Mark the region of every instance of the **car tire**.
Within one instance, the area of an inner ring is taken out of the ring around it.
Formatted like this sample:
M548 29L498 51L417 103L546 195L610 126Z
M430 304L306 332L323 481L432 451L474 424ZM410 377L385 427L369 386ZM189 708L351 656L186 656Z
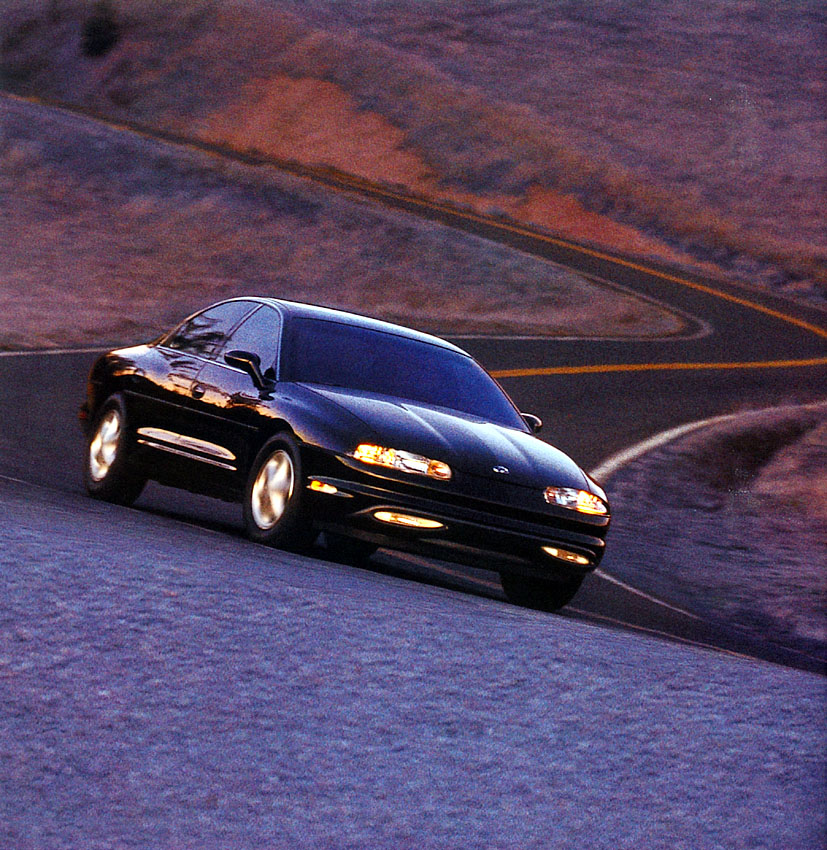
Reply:
M258 454L250 470L245 490L243 505L245 527L249 537L256 542L291 551L304 551L312 544L314 535L304 507L304 486L300 455L295 439L287 434L280 434L267 442Z
M116 394L109 397L100 408L93 422L86 445L84 469L84 483L88 494L95 498L122 505L130 505L138 498L146 483L146 478L135 471L130 455L132 445L125 402L122 395Z
M583 577L574 577L560 581L554 581L504 573L500 576L502 586L508 601L519 606L545 611L556 611L567 605L575 596L583 581Z

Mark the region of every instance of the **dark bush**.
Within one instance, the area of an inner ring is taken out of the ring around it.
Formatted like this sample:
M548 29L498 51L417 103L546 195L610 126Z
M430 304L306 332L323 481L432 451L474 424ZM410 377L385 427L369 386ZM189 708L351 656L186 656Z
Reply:
M120 33L120 28L112 8L107 0L100 0L84 23L82 34L82 49L85 56L90 57L99 57L104 55L112 49L119 39Z

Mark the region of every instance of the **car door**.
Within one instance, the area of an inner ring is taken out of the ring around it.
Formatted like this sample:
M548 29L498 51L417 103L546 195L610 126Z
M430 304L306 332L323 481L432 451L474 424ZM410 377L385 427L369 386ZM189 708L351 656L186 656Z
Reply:
M233 459L233 464L242 472L248 468L257 442L256 437L265 408L263 404L269 394L257 387L247 372L226 363L223 355L230 350L242 350L258 356L261 370L266 379L274 379L276 375L278 350L281 332L281 317L276 309L268 305L261 305L229 334L199 372L196 382L202 394L195 404L198 414L198 434L204 439L223 448Z
M155 345L142 359L142 379L136 389L133 407L138 440L142 446L177 457L176 469L186 472L187 466L192 466L194 471L216 459L220 460L222 453L204 441L200 434L201 425L198 413L198 405L202 391L196 379L211 356L222 346L226 336L241 319L256 307L256 303L245 300L233 300L216 305L190 317Z

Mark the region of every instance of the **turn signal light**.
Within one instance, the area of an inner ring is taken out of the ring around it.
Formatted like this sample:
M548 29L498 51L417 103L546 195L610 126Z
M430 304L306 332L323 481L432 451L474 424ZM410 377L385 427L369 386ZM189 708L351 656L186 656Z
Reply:
M311 479L308 485L308 488L313 491L319 492L332 495L338 493L338 488L331 484L314 479Z

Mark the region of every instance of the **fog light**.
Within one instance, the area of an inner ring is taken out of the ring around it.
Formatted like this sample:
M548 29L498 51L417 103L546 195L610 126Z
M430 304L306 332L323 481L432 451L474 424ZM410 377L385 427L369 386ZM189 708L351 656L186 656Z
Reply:
M375 511L374 518L382 522L399 525L412 528L429 529L436 529L444 527L442 523L437 521L420 517L389 511Z
M543 546L543 551L555 558L571 563L583 566L587 566L591 563L591 559L584 555L555 547L549 546Z
M332 495L338 493L338 488L331 484L313 479L311 479L308 485L308 488L313 491Z

